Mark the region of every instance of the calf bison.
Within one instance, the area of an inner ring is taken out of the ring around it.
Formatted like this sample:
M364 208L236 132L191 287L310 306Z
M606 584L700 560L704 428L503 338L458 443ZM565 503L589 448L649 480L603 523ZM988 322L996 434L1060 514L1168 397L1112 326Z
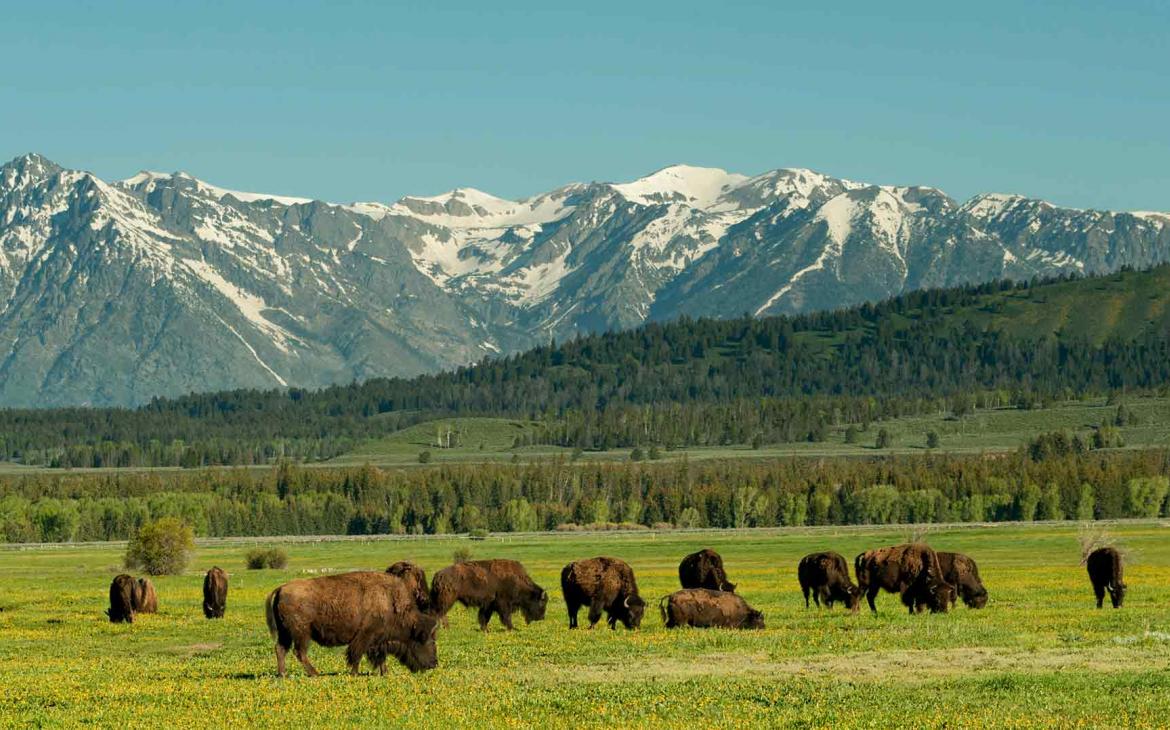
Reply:
M741 629L764 629L764 614L750 607L743 598L730 592L697 588L677 591L661 599L659 606L663 622L668 629L684 626L700 628L719 627Z
M977 566L974 560L964 554L938 551L936 553L939 563L943 580L948 584L954 587L963 603L971 608L980 609L986 606L988 599L988 594L981 580Z
M823 604L830 609L836 601L841 601L854 613L858 612L861 593L857 586L850 580L848 565L844 557L836 552L829 551L809 554L801 559L798 566L798 578L807 608L809 607L810 591L814 601L819 608Z
M203 611L206 618L211 619L224 617L228 587L228 581L227 574L218 567L213 567L206 573L203 585Z
M480 628L485 631L494 611L506 629L513 630L511 616L518 608L528 623L544 619L548 600L547 592L534 583L520 563L514 560L495 559L459 562L436 572L432 579L430 598L431 611L440 618L444 617L455 603L477 608Z
M598 557L592 559L576 561L565 566L561 574L561 585L568 612L570 629L578 628L578 610L585 605L589 606L589 628L593 629L605 611L610 629L615 629L619 620L627 629L635 629L639 627L645 611L645 603L639 595L634 573L629 565L621 560L608 557Z
M380 674L385 674L386 656L394 656L413 673L434 668L438 663L435 639L438 623L436 618L418 610L409 586L399 578L382 572L364 571L291 581L273 590L266 600L266 618L268 627L276 642L277 675L286 676L285 657L291 647L310 677L318 674L307 655L310 640L327 647L347 646L346 660L351 674L357 674L363 655Z
M421 567L410 561L398 561L387 568L386 573L402 579L408 586L415 600L416 606L423 611L428 611L430 606L428 585L425 572Z
M871 610L876 613L875 597L882 590L899 593L903 603L912 614L919 604L923 604L935 612L946 612L953 599L954 589L944 582L937 555L928 545L912 543L866 551L855 558L855 567L859 590L865 594Z
M686 556L679 565L679 575L680 583L683 588L706 588L719 591L734 592L736 585L728 581L724 570L721 556L713 550L704 549Z
M158 609L158 598L153 584L148 578L139 578L137 581L137 587L134 594L135 608L135 613L157 613Z
M1112 547L1105 547L1094 550L1085 561L1096 599L1097 609L1103 608L1104 594L1108 591L1112 605L1115 609L1122 607L1127 588L1123 580L1123 560L1119 551Z
M110 606L106 613L111 623L133 623L135 612L135 595L138 589L138 584L130 575L122 574L117 576L112 580L109 591L109 600Z

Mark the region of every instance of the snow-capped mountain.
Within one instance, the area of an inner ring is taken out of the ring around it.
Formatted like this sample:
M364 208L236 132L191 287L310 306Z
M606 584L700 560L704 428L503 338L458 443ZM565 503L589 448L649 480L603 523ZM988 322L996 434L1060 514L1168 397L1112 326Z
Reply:
M780 169L752 177L707 168L672 166L630 183L571 184L518 202L468 188L393 201L340 204L223 189L183 174L142 173L120 182L105 182L89 173L64 169L37 155L27 155L0 167L0 341L0 406L134 405L155 396L236 387L318 386L382 375L412 375L450 367L580 332L623 327L682 315L764 315L844 306L922 287L1078 271L1091 273L1170 260L1170 214L1075 211L1019 196L981 195L961 205L934 188L866 185L801 169Z

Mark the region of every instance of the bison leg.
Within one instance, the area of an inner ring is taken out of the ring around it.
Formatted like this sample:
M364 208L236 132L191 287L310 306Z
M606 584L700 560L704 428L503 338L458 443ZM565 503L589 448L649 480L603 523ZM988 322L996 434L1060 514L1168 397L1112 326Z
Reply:
M810 596L810 590L808 585L802 584L801 588L807 610L810 606L809 598Z
M566 599L569 621L569 628L574 629L578 627L578 613L581 606L574 599Z
M282 677L286 676L286 655L289 647L284 645L278 640L275 644L275 650L277 665L277 670L278 676Z
M868 588L866 594L867 601L873 613L876 613L875 597L880 590L880 587L875 585Z
M1093 587L1096 599L1096 607L1099 609L1103 608L1103 603L1105 595L1105 587L1095 584Z
M308 658L308 650L309 638L305 637L296 639L294 645L294 652L296 657L304 667L308 676L318 676L318 672Z
M491 606L481 607L478 610L478 620L481 631L486 632L493 610Z
M603 612L603 606L600 599L595 598L591 601L588 615L588 619L590 624L589 628L593 629L600 619Z
M513 609L509 606L497 606L496 612L499 617L501 622L508 631L514 630L514 626L512 620L512 615Z

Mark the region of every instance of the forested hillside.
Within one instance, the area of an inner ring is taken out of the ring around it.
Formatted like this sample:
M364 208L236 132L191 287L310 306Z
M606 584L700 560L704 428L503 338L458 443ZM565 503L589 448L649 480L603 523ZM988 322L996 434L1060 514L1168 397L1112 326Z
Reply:
M657 444L666 446L818 440L832 427L918 413L1011 405L1031 409L1051 399L1118 391L1150 392L1170 382L1170 266L1140 272L1126 271L1106 276L1014 284L1009 282L907 294L879 304L791 317L682 320L571 340L441 374L410 379L382 379L320 390L237 391L154 401L139 409L8 410L0 412L0 459L56 466L202 465L267 463L282 458L322 460L352 449L360 441L443 415L499 415L528 418L541 424L536 441L588 449Z

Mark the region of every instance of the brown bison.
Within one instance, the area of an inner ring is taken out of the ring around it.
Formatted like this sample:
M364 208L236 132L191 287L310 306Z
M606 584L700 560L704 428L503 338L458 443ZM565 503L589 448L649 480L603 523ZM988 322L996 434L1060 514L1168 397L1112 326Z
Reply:
M954 589L943 581L941 568L936 554L928 545L912 543L866 551L855 558L855 567L859 590L865 594L871 610L876 613L875 597L882 590L898 593L910 613L914 613L918 604L923 604L935 612L946 612L954 597Z
M589 605L589 628L593 629L605 611L610 629L615 629L619 620L627 629L635 629L639 627L645 611L645 602L639 595L634 573L628 564L618 558L598 557L592 559L576 561L565 566L561 575L561 585L568 612L570 629L577 628L579 608Z
M109 591L109 598L110 606L106 613L111 623L132 623L135 615L135 595L138 589L138 584L130 575L122 574L117 576L112 580Z
M158 598L153 584L148 578L139 578L137 581L137 587L135 591L135 613L157 613L158 609Z
M425 572L421 567L410 561L400 561L391 565L386 569L386 573L393 575L403 580L408 586L411 591L419 610L428 611L430 606L428 585Z
M668 629L684 626L701 628L718 627L741 629L764 629L764 614L750 607L743 598L730 592L697 588L677 591L661 599L659 606L663 622Z
M936 553L940 566L943 579L947 584L954 587L959 598L970 608L980 609L986 606L988 599L988 594L981 580L977 566L974 560L964 554L938 551Z
M430 598L431 611L440 618L445 616L456 602L468 607L477 607L480 628L485 631L494 611L506 629L513 630L511 615L519 609L528 623L544 619L548 600L547 592L534 583L520 563L514 560L494 559L460 562L436 572L432 579Z
M218 567L213 567L206 573L203 585L203 611L206 618L211 619L224 617L228 587L228 581L227 574Z
M285 676L285 657L291 647L310 677L318 674L307 655L310 640L327 647L347 646L346 660L351 674L357 674L362 655L383 675L387 656L393 656L413 672L431 669L438 665L435 639L438 623L436 618L418 610L409 586L399 578L382 572L365 571L290 581L276 589L266 598L266 623L276 641L275 648L278 675Z
M844 557L836 552L829 551L809 554L802 558L798 565L798 578L807 608L809 607L810 591L814 601L819 608L823 604L830 609L836 601L842 601L853 613L858 611L861 593L857 586L850 579L848 565Z
M1113 608L1122 608L1127 587L1123 580L1123 560L1121 554L1114 547L1104 547L1093 551L1086 560L1087 569L1096 599L1096 604L1099 609L1103 607L1104 595L1108 591Z
M704 549L686 556L679 565L679 575L680 583L683 588L706 588L719 591L734 592L736 585L728 581L721 556L713 550Z

